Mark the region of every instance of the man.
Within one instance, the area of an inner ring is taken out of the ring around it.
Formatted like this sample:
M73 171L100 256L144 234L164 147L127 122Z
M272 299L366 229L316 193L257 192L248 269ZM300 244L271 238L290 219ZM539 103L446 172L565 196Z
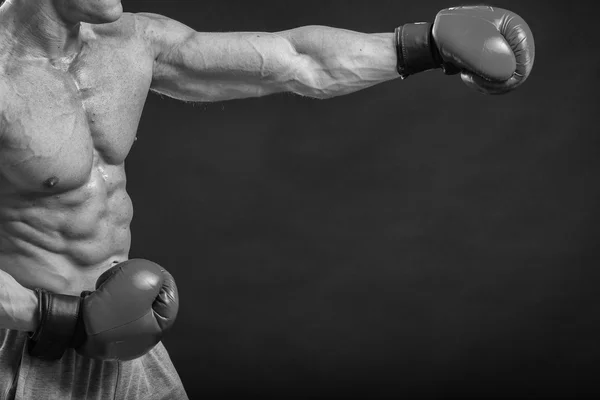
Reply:
M465 84L485 93L503 93L518 87L530 74L534 57L533 37L526 23L512 12L488 7L460 7L441 11L433 24L406 24L390 33L366 34L314 25L276 33L201 33L168 18L152 14L124 14L120 0L7 0L0 8L0 399L184 399L188 397L159 337L172 324L177 312L177 292L173 279L164 269L146 260L128 260L132 206L125 189L124 161L133 143L148 90L186 101L219 101L288 92L319 99L352 93L373 85L439 67L449 74L460 73Z

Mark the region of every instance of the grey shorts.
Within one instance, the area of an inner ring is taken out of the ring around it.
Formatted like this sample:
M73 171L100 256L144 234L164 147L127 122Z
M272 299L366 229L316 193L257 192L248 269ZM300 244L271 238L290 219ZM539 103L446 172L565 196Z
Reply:
M45 361L29 356L27 350L27 333L3 329L0 329L0 400L77 400L81 399L90 400L188 400L187 394L165 348L161 342L145 355L137 359L125 362L115 361L99 361L81 357L70 348L59 361Z

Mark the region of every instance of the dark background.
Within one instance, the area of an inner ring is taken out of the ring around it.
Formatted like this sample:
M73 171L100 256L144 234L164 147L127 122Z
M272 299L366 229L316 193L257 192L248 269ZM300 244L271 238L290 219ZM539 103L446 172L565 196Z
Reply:
M178 280L182 311L165 343L192 399L231 396L289 397L378 396L570 397L600 394L599 292L600 140L597 129L600 70L595 2L497 1L490 4L510 9L524 17L535 35L536 63L529 81L515 92L501 97L483 96L468 89L458 79L435 71L388 83L352 95L328 100L313 100L287 94L257 99L193 105L151 95L128 163L129 187L135 206L132 257L150 258L166 266ZM366 32L390 32L401 23L432 20L439 9L458 4L452 1L125 1L125 10L159 12L203 31L276 31L303 25L320 24Z

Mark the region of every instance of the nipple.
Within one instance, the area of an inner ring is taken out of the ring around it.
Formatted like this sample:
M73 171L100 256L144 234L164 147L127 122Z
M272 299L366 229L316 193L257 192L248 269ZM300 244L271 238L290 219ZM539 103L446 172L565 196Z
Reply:
M44 186L45 186L48 188L52 188L58 184L59 180L59 178L55 177L51 177L44 182Z

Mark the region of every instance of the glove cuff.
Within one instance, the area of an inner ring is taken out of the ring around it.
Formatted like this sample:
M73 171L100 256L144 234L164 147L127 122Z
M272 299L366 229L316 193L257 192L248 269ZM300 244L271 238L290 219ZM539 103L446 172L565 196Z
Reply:
M80 311L76 323L72 337L68 347L72 348L77 349L85 343L87 336L85 328L84 319L82 316L82 311ZM80 310L83 310L83 303L86 297L93 293L90 291L83 291L80 295Z
M57 360L61 358L71 342L78 321L81 298L76 296L72 296L52 293L42 289L35 289L39 305L39 322L38 327L34 333L29 336L28 343L28 351L31 356L46 360Z
M431 69L442 67L442 58L434 43L432 33L432 23L409 23L395 29L395 41L398 59L397 64L397 69L402 79L419 72Z

